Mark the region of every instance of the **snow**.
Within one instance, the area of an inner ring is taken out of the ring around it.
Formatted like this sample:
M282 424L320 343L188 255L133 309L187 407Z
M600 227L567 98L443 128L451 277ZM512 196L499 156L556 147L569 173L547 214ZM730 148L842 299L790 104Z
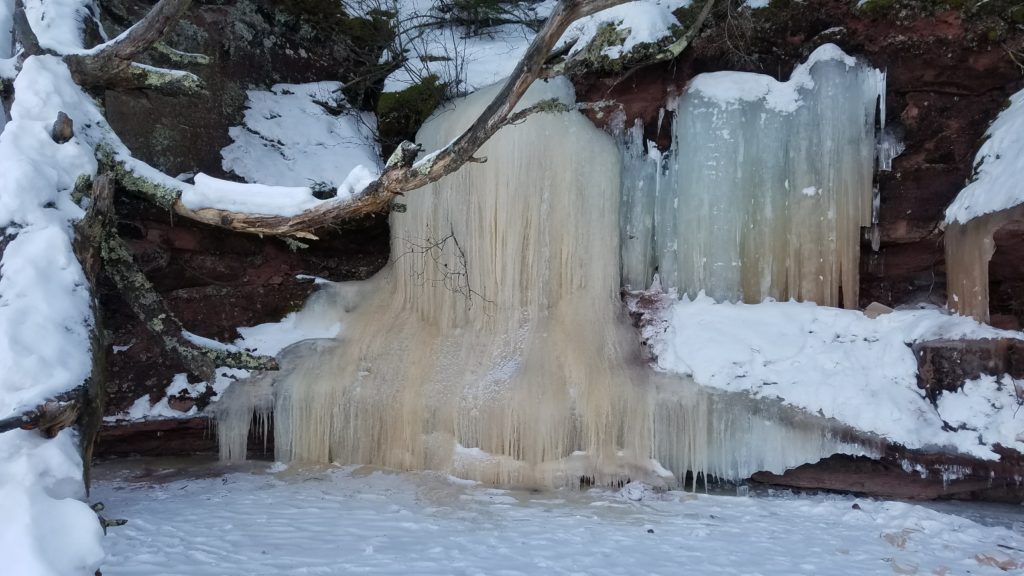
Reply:
M16 58L10 58L4 59L0 58L0 79L13 79L17 74ZM2 126L0 126L0 130L2 130Z
M1024 202L1024 181L1021 177L1024 172L1024 89L1010 97L1010 106L1001 112L985 134L986 140L981 146L975 158L975 175L947 209L945 220L947 224L964 223L983 215L1014 207Z
M290 187L240 183L214 178L199 172L194 179L195 184L184 188L181 197L181 202L190 209L197 210L207 208L266 215L293 216L326 202L337 202L338 200L325 201L315 198L311 189L307 187Z
M536 492L497 489L451 480L439 473L396 474L364 468L289 470L270 475L281 467L218 476L216 468L183 478L170 469L148 465L148 473L157 483L142 483L131 478L132 471L98 471L110 478L97 483L94 496L106 503L108 516L129 519L126 525L109 530L105 576L272 574L591 574L758 574L764 576L804 574L1005 574L987 559L1018 567L1024 558L1024 536L1001 526L991 527L911 504L842 497L736 497L653 491L643 485L627 484L621 492L608 490Z
M793 112L801 105L800 90L806 91L814 87L814 81L811 75L811 70L816 63L824 61L839 61L850 67L856 66L856 59L844 53L836 44L827 43L816 49L805 62L796 67L788 80L782 83L767 75L728 71L699 74L691 82L689 89L724 105L738 102L764 100L768 108L781 112Z
M4 573L30 576L65 576L71 574L92 574L105 556L101 544L102 531L95 513L77 498L84 497L81 476L81 461L77 452L77 438L71 430L64 430L55 439L45 439L36 431L16 430L0 434L0 552L2 556Z
M407 23L400 44L409 54L411 61L388 76L384 88L384 92L397 92L419 83L430 75L436 75L442 83L452 83L467 91L472 91L494 83L510 75L536 33L523 25L507 25L494 28L488 34L466 37L462 30L428 25L424 28L413 28L414 25L425 25L433 20L434 0L398 1L398 20Z
M672 35L672 28L681 25L672 13L676 9L690 5L692 0L663 0L651 1L641 0L621 4L576 21L564 33L556 48L571 44L570 54L574 54L585 49L604 25L611 24L626 34L622 44L605 48L603 54L612 59L618 59L640 45L654 43Z
M1024 428L1024 412L1017 414L1015 401L1011 403L1012 385L1001 391L980 392L985 386L970 384L962 393L945 396L937 412L917 387L917 362L908 344L935 339L978 338L1022 338L1022 333L992 329L969 318L947 315L937 309L898 310L871 320L861 312L794 302L767 302L756 304L717 303L703 294L691 301L685 298L666 311L666 325L650 324L645 334L661 370L691 375L698 384L759 397L777 398L808 412L839 420L859 430L884 437L910 448L951 448L980 458L993 459L998 456L989 448L994 441L1024 451L1024 439L1014 435ZM982 433L949 432L943 420L947 417ZM954 409L966 398L970 403Z
M6 244L0 264L0 406L0 419L15 415L82 384L92 370L89 331L93 322L87 283L71 248L72 223L84 214L69 198L78 176L96 173L93 145L101 117L93 102L75 86L64 64L57 57L39 56L27 58L13 85L17 94L9 120L0 134L0 224ZM93 573L103 556L100 541L101 532L94 512L76 498L82 497L82 466L73 432L64 430L54 439L45 439L36 431L15 430L0 434L0 552L6 572L36 576ZM49 131L59 111L65 111L75 122L77 137L61 146L52 141ZM47 38L60 40L69 24L54 16L48 23ZM54 9L64 4L33 2L30 6Z
M87 283L71 247L71 223L83 214L70 198L70 191L79 175L95 173L95 163L91 146L80 137L62 145L54 143L48 134L59 109L67 112L80 127L96 112L90 101L74 85L64 65L54 57L28 58L14 85L18 96L12 108L12 118L0 136L0 228L5 228L8 242L0 266L0 367L0 419L32 408L48 397L80 385L91 372L89 332L92 321Z
M399 42L410 54L412 62L391 74L385 82L385 92L397 92L420 82L429 75L437 75L442 82L457 84L462 91L471 92L499 81L509 76L535 36L534 30L518 25L497 26L482 34L470 36L463 29L428 25L426 29L416 28L405 33ZM619 58L640 45L659 41L672 36L672 28L680 25L671 11L690 5L692 0L640 0L617 6L578 20L569 27L558 42L557 47L571 45L570 54L583 50L605 24L611 23L624 33L623 45L606 48L605 53L611 58ZM397 2L398 18L408 30L412 25L433 22L436 0L413 0ZM531 7L537 17L546 17L554 6L554 2L544 2Z
M93 0L24 0L25 12L33 31L36 35L42 48L52 50L59 54L66 54L82 51L84 23L85 19L90 17L90 8Z
M276 84L269 91L249 90L243 125L228 130L233 143L221 151L224 169L232 171L250 182L281 186L300 186L321 182L337 187L345 183L346 196L359 191L379 175L379 155L374 137L376 119L372 113L345 111L335 116L320 103L344 111L345 103L340 82L315 82L306 84ZM350 175L358 176L358 181L348 182Z
M328 316L312 317L298 313L289 313L280 322L260 324L256 326L237 329L242 336L236 344L262 354L275 355L286 347L302 340L313 338L335 338L341 331L343 325Z
M982 457L986 455L981 445L999 444L1020 450L1024 447L1024 412L1020 411L1024 403L1024 381L1015 380L1008 375L998 378L987 375L966 382L958 392L945 392L937 400L937 409L942 420L958 430L952 434L963 437L962 444L974 448L974 454Z

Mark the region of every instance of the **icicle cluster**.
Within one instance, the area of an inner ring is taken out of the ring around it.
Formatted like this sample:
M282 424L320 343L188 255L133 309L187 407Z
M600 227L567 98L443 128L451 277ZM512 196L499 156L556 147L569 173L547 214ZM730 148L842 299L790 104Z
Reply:
M700 290L719 300L758 302L766 298L807 300L826 305L857 306L860 229L872 224L872 186L876 148L876 112L880 95L884 95L884 75L842 53L834 44L817 49L784 84L758 74L724 72L698 75L675 104L672 148L663 160L649 155L647 162L630 162L642 156L636 130L627 134L624 195L630 208L622 222L623 259L638 262L623 266L624 283L638 290L649 287L656 269L663 285L694 297ZM647 257L638 254L647 244L654 247Z
M643 477L650 468L650 399L640 380L642 372L636 341L618 302L618 251L619 155L612 140L578 113L537 116L495 135L480 152L489 162L469 165L438 183L406 195L407 210L392 215L392 263L375 277L376 289L346 320L346 339L290 367L275 386L274 421L277 458L290 461L372 464L393 468L447 470L489 483L545 485L578 482L581 475L602 483ZM434 115L417 137L427 150L441 148L468 126L492 98L499 85L477 93ZM531 88L523 105L553 97L572 102L572 87L559 79ZM247 418L227 414L221 420L222 442L240 444Z

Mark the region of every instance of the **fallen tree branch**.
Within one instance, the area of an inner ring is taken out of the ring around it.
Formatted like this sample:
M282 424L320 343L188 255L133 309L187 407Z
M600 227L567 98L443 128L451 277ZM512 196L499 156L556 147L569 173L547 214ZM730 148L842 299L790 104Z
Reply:
M203 62L203 56L177 52L167 47L158 48L157 44L171 31L191 4L191 0L160 0L147 14L144 18L116 38L89 50L77 53L58 55L63 59L76 83L85 89L151 89L171 95L195 94L203 91L202 81L196 76L188 72L151 67L137 62L146 50L153 48L165 55L173 54L178 58L191 63ZM14 16L16 37L23 47L22 58L43 54L57 55L52 51L42 48L25 12L24 5L18 0Z
M45 54L52 54L52 51L44 50L40 45L37 36L32 28L27 16L24 5L22 0L17 0L15 6L15 12L13 15L13 30L15 37L22 47L19 63L29 56Z
M608 108L621 107L620 103L609 100L603 100L596 102L588 102L569 104L560 101L557 99L553 98L544 100L516 112L511 115L504 121L503 126L515 125L525 121L526 118L537 113L561 113L573 111L585 111L589 110L598 111L599 115L604 110Z
M177 70L160 68L133 62L127 66L112 70L103 80L103 87L110 89L124 90L147 89L154 90L168 96L177 96L199 94L204 91L204 84L199 77L189 72Z
M251 370L276 370L278 366L276 360L270 357L253 355L241 350L223 350L199 346L187 339L184 328L168 309L162 299L139 268L127 247L112 227L107 227L101 241L102 258L105 272L113 281L131 308L152 334L160 339L164 348L178 358L189 372L209 382L214 380L216 367L241 368Z
M100 249L100 240L109 215L112 211L112 184L109 178L101 175L92 183L91 204L85 216L75 224L73 248L90 288L90 306L94 320L90 335L92 358L90 375L81 388L79 413L77 419L80 449L83 463L83 482L88 493L91 483L91 462L95 441L98 436L104 414L107 392L107 359L108 343L103 325L103 318L98 298L98 282L102 265ZM84 188L86 181L76 187Z
M448 146L417 161L415 159L421 147L411 142L404 142L388 162L382 175L363 190L350 198L325 202L292 217L244 213L214 208L190 209L180 200L181 192L139 174L116 160L112 167L120 184L129 190L183 217L199 222L244 233L315 238L314 231L337 222L369 214L386 212L396 196L421 188L454 172L467 163L480 161L473 154L500 129L510 124L509 117L531 84L539 78L548 56L569 25L581 18L620 4L627 0L560 0L502 88L473 124Z
M187 371L209 382L214 380L216 367L225 367L255 370L277 370L277 361L271 357L254 355L241 350L219 349L198 345L188 338L188 334L135 262L128 248L117 234L113 219L113 187L108 183L109 175L102 175L95 186L89 218L91 230L82 235L98 239L97 245L104 272L113 282L131 309L153 335L159 338L164 348L181 361Z
M37 430L47 438L53 438L63 429L74 425L78 416L80 402L75 399L70 400L47 402L33 409L13 417L0 420L0 433L6 432L18 429L27 430Z

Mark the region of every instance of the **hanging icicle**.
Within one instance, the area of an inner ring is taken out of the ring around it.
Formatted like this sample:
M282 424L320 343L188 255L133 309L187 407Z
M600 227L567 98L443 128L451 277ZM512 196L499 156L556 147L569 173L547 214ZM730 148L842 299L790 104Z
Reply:
M635 254L637 247L624 240L623 259L645 264L652 257L663 286L695 297L700 290L719 300L758 302L766 298L808 300L824 305L858 306L858 274L861 228L872 224L872 186L876 148L876 112L880 95L884 97L884 74L849 57L833 45L823 45L794 71L789 82L778 82L767 76L732 71L697 75L675 104L672 148L666 155L666 173L656 188L649 187L651 166L631 167L629 158L636 155L638 133L627 133L625 195L633 206L654 206L654 253L647 257ZM632 262L623 265L625 284L644 289L654 277L651 268ZM622 235L627 239L651 217L650 213L637 210L624 213Z

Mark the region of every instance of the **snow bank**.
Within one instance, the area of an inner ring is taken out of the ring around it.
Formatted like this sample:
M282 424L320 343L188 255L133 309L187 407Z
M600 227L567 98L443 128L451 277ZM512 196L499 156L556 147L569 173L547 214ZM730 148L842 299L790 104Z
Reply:
M89 331L92 321L86 279L71 249L72 223L84 213L69 198L78 175L94 173L96 168L92 147L80 137L59 146L48 135L59 110L67 112L79 127L95 117L91 102L73 83L63 63L52 57L28 58L15 83L17 98L12 109L12 119L0 135L0 228L6 229L8 242L0 266L0 367L0 417L6 417L33 407L45 398L81 385L91 370Z
M46 439L33 431L14 430L0 435L0 554L5 574L31 576L66 576L76 574L92 574L105 556L100 542L102 531L95 513L85 504L77 499L84 496L81 475L81 461L77 452L77 437L69 430L63 430L56 439Z
M27 58L14 84L16 95L10 119L0 134L0 224L6 243L0 268L0 410L0 418L12 416L83 383L92 368L89 336L92 320L87 282L72 250L72 223L84 214L69 198L78 176L95 174L94 146L102 118L92 101L76 87L63 63L55 57L39 56ZM5 573L39 576L93 573L103 556L99 538L102 534L94 512L76 498L82 496L82 467L73 433L65 429L56 439L44 439L36 432L16 430L0 434L0 551ZM74 119L77 137L61 146L52 141L49 131L60 110ZM71 29L60 4L33 2L40 18L40 7L59 12L49 20L49 38L55 42Z
M947 209L945 223L965 223L976 217L1014 207L1024 202L1024 114L1024 89L1010 97L1010 107L1000 113L986 133L986 140L977 153L975 160L975 174L972 180L958 195Z
M470 92L496 82L510 75L535 35L531 29L520 25L506 25L491 29L489 34L467 37L462 29L432 26L434 5L433 0L398 2L398 21L404 22L405 32L399 43L406 50L412 61L389 75L385 82L384 92L397 92L417 84L430 75L436 75L441 82L454 84Z
M375 178L379 173L379 156L374 136L376 120L373 114L355 111L335 112L345 107L345 100L341 93L342 84L338 82L315 82L306 84L277 84L268 91L250 90L243 125L229 129L233 143L221 151L224 169L232 171L250 182L280 186L300 186L318 182L328 183L335 187L341 186L357 168ZM343 188L346 196L363 188L351 185Z
M871 319L860 312L793 302L766 302L758 305L717 303L702 294L697 299L680 301L668 310L666 327L647 327L647 337L660 369L691 375L697 383L729 391L746 392L756 397L775 397L811 413L837 419L862 431L878 434L912 449L949 447L982 458L996 458L988 446L997 441L1024 451L1024 438L1016 438L1014 430L1024 430L1024 413L1017 416L1005 391L982 393L980 385L971 385L960 394L950 395L936 410L917 387L917 363L909 343L946 338L1021 338L1021 333L993 329L968 318L947 315L936 309L897 311ZM979 433L946 432L943 419L951 424L968 426ZM973 404L957 409L962 396L972 399Z
M943 393L937 401L937 409L942 419L957 430L951 433L960 438L962 445L974 448L972 454L986 458L988 451L983 445L997 443L1024 452L1024 413L1021 409L1024 404L1024 381L1015 380L1008 375L999 377L984 375L978 379L967 381L960 391Z

